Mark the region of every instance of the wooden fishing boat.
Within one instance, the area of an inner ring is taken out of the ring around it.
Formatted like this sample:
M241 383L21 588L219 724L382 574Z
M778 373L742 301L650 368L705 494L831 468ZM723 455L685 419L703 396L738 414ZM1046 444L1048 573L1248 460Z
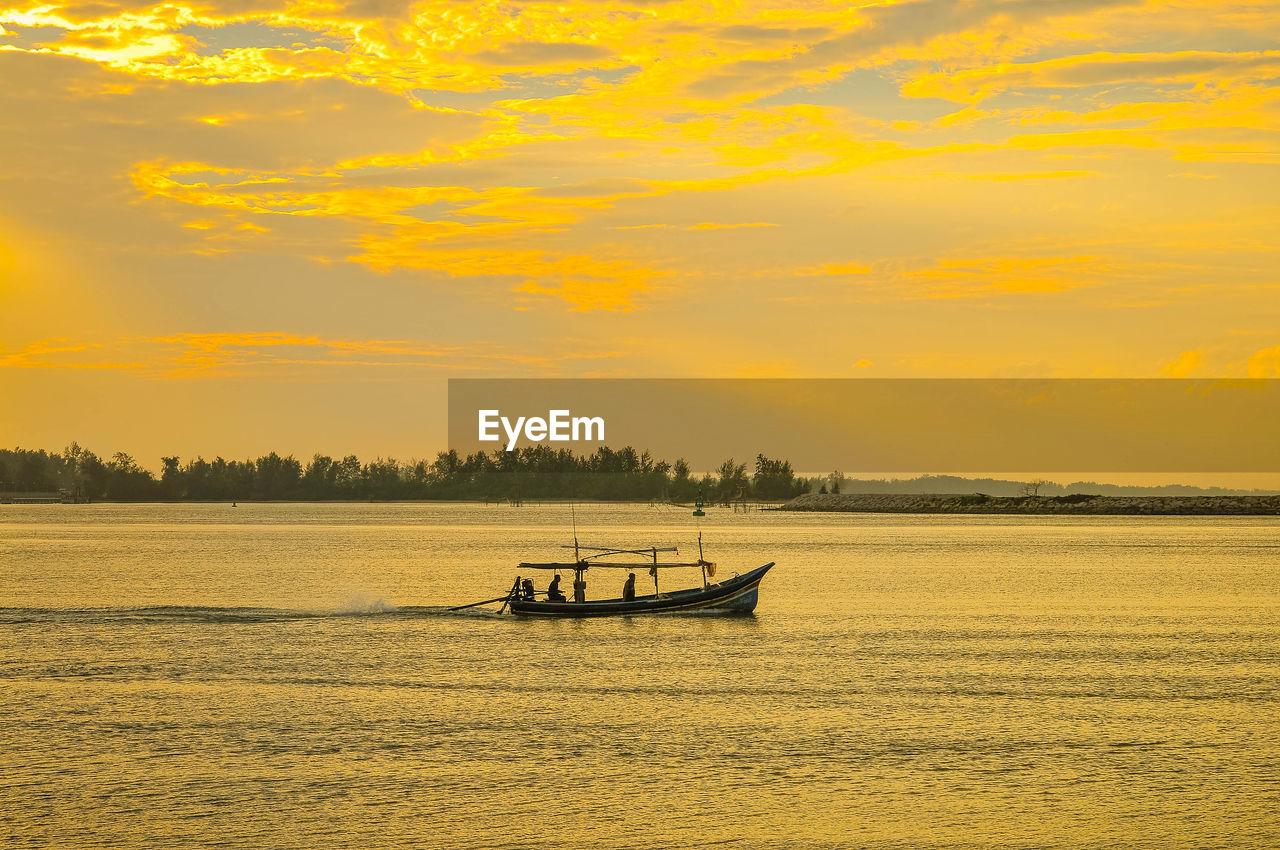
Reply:
M548 598L548 592L534 590L532 580L518 576L504 603L516 615L546 617L589 617L670 613L749 614L757 607L759 583L773 566L772 562L742 574L717 582L713 581L717 565L701 558L701 536L699 536L699 558L691 563L659 562L659 553L678 553L675 547L635 549L584 547L574 544L576 558L573 562L551 563L521 563L518 569L573 573L573 596L559 601ZM594 600L586 600L586 573L592 570L625 570L633 572L647 571L655 584L652 594ZM661 571L678 568L700 568L703 586L663 592L658 585L658 576ZM637 556L645 560L630 561L604 560L618 557Z

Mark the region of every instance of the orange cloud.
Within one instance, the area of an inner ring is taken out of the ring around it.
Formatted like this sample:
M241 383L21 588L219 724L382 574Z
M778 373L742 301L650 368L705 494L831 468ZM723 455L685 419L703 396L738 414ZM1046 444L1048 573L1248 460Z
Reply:
M854 262L845 263L826 263L816 266L810 266L798 268L793 272L798 276L806 277L821 276L836 276L869 274L873 271L870 265Z
M74 342L63 337L40 340L9 354L0 348L0 369L119 370L168 379L225 377L261 373L265 370L324 370L341 367L358 368L427 369L444 374L460 371L508 373L512 367L529 366L547 370L569 362L607 361L622 357L624 352L611 348L584 349L570 340L533 354L492 340L479 345L440 345L418 340L332 338L278 331L274 332L186 332L158 336L123 338L110 342Z
M1204 358L1204 349L1194 349L1181 352L1176 358L1163 366L1160 373L1163 377L1180 378L1185 378L1202 366Z
M1266 79L1280 73L1280 51L1222 52L1184 51L1175 53L1092 53L1027 63L1007 63L957 72L941 72L923 75L903 84L900 92L907 97L940 98L974 105L1005 91L1027 88L1072 88L1137 82L1199 84L1208 77L1223 83L1246 79Z
M409 366L435 363L455 353L456 349L431 347L402 340L327 340L314 335L302 335L280 332L240 333L221 332L217 333L183 333L150 338L146 342L169 347L175 354L163 367L180 375L208 372L224 372L246 366L326 365L333 366Z
M516 293L553 296L569 304L576 311L601 310L627 312L635 308L635 296L651 290L653 281L663 273L623 260L601 260L586 255L550 253L542 250L490 249L436 249L425 246L407 234L400 237L365 239L365 253L350 258L377 270L386 272L399 267L436 271L454 277L516 277L525 279L510 290Z
M16 352L6 354L0 346L0 368L81 369L121 370L140 368L140 363L113 362L101 359L101 345L79 344L71 343L69 339L60 337L44 339L30 344Z
M925 283L926 298L953 298L976 297L993 294L1041 294L1060 293L1092 285L1106 268L1100 256L1074 256L1028 257L984 257L968 259L940 259L931 266L902 272L900 279L909 284Z
M1249 357L1246 364L1247 375L1251 378L1280 378L1280 345L1259 350Z
M690 231L699 231L733 229L748 228L777 227L777 223L762 222L727 223L704 222L687 226L683 229Z
M1280 161L1275 132L1280 89L1270 84L1280 51L1245 49L1280 34L1276 4L997 0L895 0L849 8L812 3L723 7L674 3L448 4L433 2L181 2L159 5L127 3L29 6L3 11L6 113L14 117L0 146L6 173L24 177L0 205L25 210L39 185L64 204L47 221L80 222L86 203L102 221L129 218L133 242L118 247L116 277L132 274L137 257L163 250L197 278L222 262L260 270L265 257L348 262L333 278L390 291L396 284L364 273L406 270L459 296L521 309L634 312L665 297L699 304L687 280L709 289L785 277L792 333L836 319L841 298L893 300L1058 292L1109 283L1107 309L1187 297L1217 278L1251 305L1264 301L1273 209L1247 203L1267 183L1260 167ZM171 341L188 363L335 363L378 358L324 341L256 339L242 344ZM36 160L79 137L111 151L75 165ZM1169 160L1194 161L1210 181L1168 188ZM777 305L761 286L734 301L743 314ZM768 226L767 239L711 238L699 231ZM102 200L126 172L141 204ZM857 232L857 263L822 250ZM92 284L108 295L129 289L104 276ZM93 352L59 352L34 359L89 359ZM197 317L206 305L194 295L186 306ZM86 230L76 242L107 239Z

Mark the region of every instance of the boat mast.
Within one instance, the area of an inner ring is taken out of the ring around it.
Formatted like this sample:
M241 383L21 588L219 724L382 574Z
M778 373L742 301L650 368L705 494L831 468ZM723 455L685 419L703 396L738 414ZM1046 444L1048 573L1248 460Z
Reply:
M576 515L573 502L571 500L571 520L573 532L575 557L574 596L574 602L585 603L585 593L584 566L579 551L579 544L576 532Z
M575 554L574 557L575 562L580 561L578 539L576 533L576 516L574 508L574 504L571 499L570 505L571 509L571 521L574 543Z
M709 586L706 567L706 563L703 555L702 540L702 533L700 527L699 528L698 538L699 554L698 560L701 568L704 585L704 589Z

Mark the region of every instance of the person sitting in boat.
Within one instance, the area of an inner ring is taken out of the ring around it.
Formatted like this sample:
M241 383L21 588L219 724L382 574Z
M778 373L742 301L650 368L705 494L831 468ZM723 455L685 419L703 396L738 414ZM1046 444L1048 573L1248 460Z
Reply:
M635 585L636 577L633 571L628 576L624 584L623 593L623 597L624 601L633 601L635 598Z
M567 597L559 590L560 576L558 572L553 578L548 588L548 601L553 602L565 602Z
M535 600L535 592L533 580L526 578L521 581L521 599L526 600Z

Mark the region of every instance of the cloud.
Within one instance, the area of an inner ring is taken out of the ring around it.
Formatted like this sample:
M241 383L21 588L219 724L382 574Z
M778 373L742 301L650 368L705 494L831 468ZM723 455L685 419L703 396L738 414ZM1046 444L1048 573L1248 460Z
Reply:
M562 277L561 282L549 284L530 279L512 289L514 293L555 297L567 303L577 312L599 311L618 312L629 312L634 310L634 296L651 288L646 283L647 276L643 271L637 275L624 268L622 273L611 278L586 279L578 277Z
M599 45L568 42L517 42L494 49L482 51L472 56L481 63L505 66L538 67L567 65L576 67L606 59L612 55L609 49Z
M486 340L471 344L442 345L414 339L370 339L331 337L282 331L221 331L213 332L189 332L117 339L110 342L74 342L67 338L51 338L31 343L15 353L0 352L0 369L114 370L135 373L146 377L171 379L228 377L283 372L296 374L342 368L365 370L427 370L444 374L458 372L508 372L512 366L525 365L547 369L559 363L611 360L622 356L617 349L574 350L571 340L560 346L553 344L536 353Z
M1178 356L1163 366L1160 372L1161 376L1175 378L1185 378L1203 365L1204 355L1204 349L1194 349L1181 352Z
M702 222L687 226L683 229L689 231L699 231L733 229L750 228L779 227L779 224L768 222L719 223L713 222Z
M937 339L965 338L965 320L987 304L917 305L919 298L999 298L1007 319L1044 306L1006 294L1096 291L1054 301L1055 321L1089 329L1104 346L1129 346L1131 366L1160 361L1141 332L1125 343L1102 339L1105 310L1200 304L1230 288L1232 303L1170 321L1213 323L1232 311L1265 323L1274 263L1266 167L1280 159L1274 132L1280 89L1271 84L1280 12L1261 3L986 0L894 0L849 8L820 3L725 8L590 2L455 5L381 0L339 3L233 0L157 6L131 1L73 6L31 6L5 11L0 73L0 208L30 228L32 241L7 239L20 257L55 257L66 244L85 257L84 287L120 313L108 322L82 306L80 322L158 338L156 290L174 293L172 310L202 320L211 309L228 315L261 294L266 327L288 326L297 313L364 339L413 337L419 317L453 327L495 322L513 339L560 333L594 310L591 324L647 334L678 307L691 337L708 321L701 304L730 302L738 325L769 317L792 339L821 324L838 339L839 304L898 305L894 319L926 307ZM397 354L335 349L322 341L259 339L215 348L228 369L389 359ZM115 351L32 351L25 361L152 362ZM14 306L8 289L0 329L7 340L55 311ZM351 300L398 305L373 318L349 311ZM757 239L708 236L707 230L768 227ZM877 363L898 363L907 340L889 340ZM1202 181L1166 179L1188 168L1170 160L1196 161ZM188 339L167 343L178 355L205 350Z
M790 42L810 42L819 40L831 33L828 27L806 27L794 28L759 26L742 24L721 28L714 33L719 38L748 43L785 41Z
M635 297L652 290L654 281L665 273L622 259L605 259L583 254L558 253L534 249L485 248L479 249L435 248L414 238L410 232L402 232L395 237L386 239L371 237L365 240L363 253L349 258L375 270L412 269L433 271L451 277L479 277L524 279L509 290L518 294L554 297L569 304L575 312L597 311L628 312L636 308Z
M967 298L998 294L1057 294L1096 284L1107 267L1101 257L1086 255L1070 256L992 256L960 259L946 258L936 260L932 265L901 272L900 280L911 287L923 286L922 296L930 298Z
M1073 88L1139 82L1147 84L1179 83L1195 85L1211 79L1220 84L1245 79L1267 79L1280 75L1280 51L1228 52L1185 51L1174 53L1094 53L1026 63L1004 63L970 70L932 73L915 78L900 87L904 97L939 98L967 104L976 104L1006 91L1030 88Z
M135 362L121 362L104 359L103 346L71 342L67 337L55 337L34 342L15 352L7 353L0 346L0 369L75 369L98 370L128 370L140 368L142 364Z
M1247 375L1251 378L1280 378L1280 345L1259 350L1249 357L1246 364Z
M1021 172L1016 171L1002 172L922 172L914 176L913 179L924 180L959 180L1005 182L1014 182L1030 180L1063 179L1100 176L1098 171L1078 169L1074 170L1064 170Z
M537 196L552 198L601 198L616 199L624 197L640 197L651 193L652 187L643 180L625 177L598 179L571 184L542 187L536 191Z
M448 362L442 359L460 353L456 348L427 346L419 342L392 340L323 339L315 335L303 335L285 332L217 332L213 333L182 333L151 338L144 342L167 347L173 353L163 368L186 377L196 373L233 371L250 366L351 366L372 367L441 366Z
M1051 25L1054 20L1097 10L1137 5L1136 0L972 0L962 3L951 0L914 0L860 8L851 19L851 30L814 43L793 55L774 59L750 59L726 64L689 84L689 90L696 95L715 98L742 95L758 97L799 85L810 85L861 67L901 60L892 53L906 47L918 47L938 38L989 29L1007 33L1032 23Z
M846 262L844 263L826 263L816 266L808 266L795 269L794 274L801 277L830 276L863 275L872 273L872 266L856 262Z

